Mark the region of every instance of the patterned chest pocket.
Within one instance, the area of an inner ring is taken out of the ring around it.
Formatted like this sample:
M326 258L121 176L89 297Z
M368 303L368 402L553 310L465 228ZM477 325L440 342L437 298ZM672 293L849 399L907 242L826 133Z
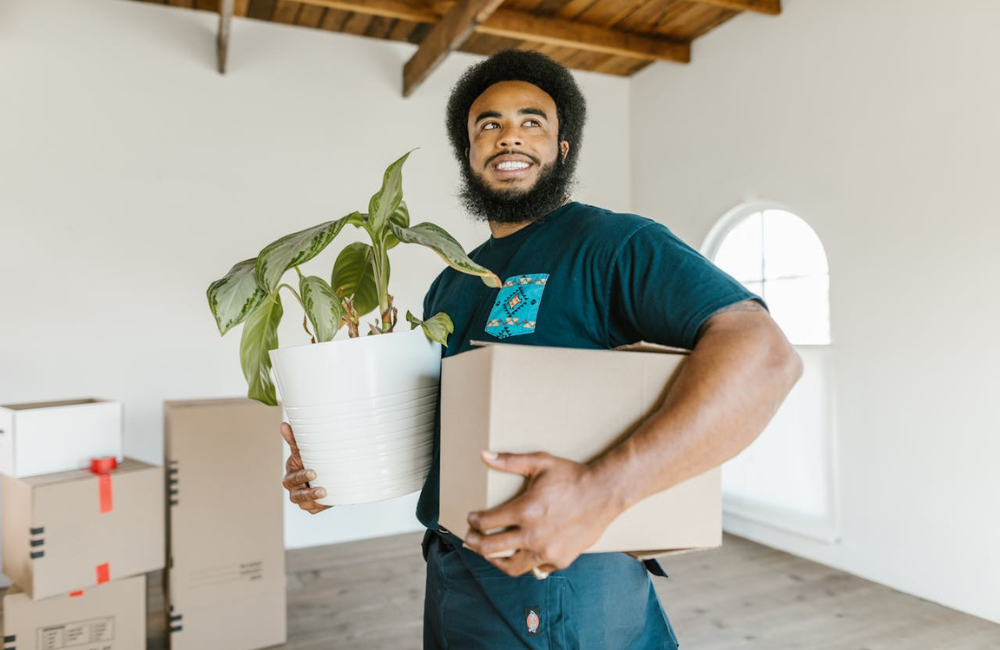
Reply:
M534 333L539 307L549 274L528 275L514 276L506 280L500 290L489 316L485 330L489 334L501 339L513 336Z

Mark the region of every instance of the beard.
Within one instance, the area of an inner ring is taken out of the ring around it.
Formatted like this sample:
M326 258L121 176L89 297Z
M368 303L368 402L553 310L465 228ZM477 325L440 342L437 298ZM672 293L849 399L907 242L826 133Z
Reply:
M574 182L572 169L560 155L555 161L542 167L533 186L527 189L508 188L496 190L486 185L481 176L473 172L468 164L462 166L462 183L458 196L462 205L476 220L507 224L532 222L552 212L568 199Z

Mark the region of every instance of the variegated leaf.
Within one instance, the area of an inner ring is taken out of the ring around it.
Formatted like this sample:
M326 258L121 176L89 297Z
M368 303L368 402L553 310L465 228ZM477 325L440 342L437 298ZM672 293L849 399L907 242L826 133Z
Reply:
M351 298L356 312L359 317L364 315L379 307L378 292L374 269L374 249L368 244L357 242L349 245L339 254L334 266L331 278L331 287L339 298ZM384 278L383 284L388 286L388 278Z
M316 342L326 342L332 340L341 326L344 310L340 300L324 279L314 276L305 276L300 280L300 292L305 312L314 329Z
M275 390L270 374L271 366L269 351L278 348L277 328L283 312L280 297L276 294L267 298L250 314L243 329L240 348L241 365L248 385L248 397L272 406L277 405Z
M257 257L256 270L257 284L269 294L273 294L286 271L311 259L321 252L337 235L348 222L353 223L360 219L360 213L355 213L340 219L324 223L283 237L265 247Z
M369 232L376 236L380 235L391 215L396 211L402 200L402 168L412 149L390 165L385 171L382 185L378 193L372 196L369 205Z
M220 334L224 335L233 327L244 321L266 296L265 292L258 287L255 278L256 259L249 259L238 263L232 267L226 276L212 283L207 290L207 297L211 311L216 321Z
M461 245L449 234L437 225L430 223L421 223L409 228L402 227L390 221L389 226L395 236L404 243L416 243L433 249L451 267L461 272L480 277L487 286L500 287L501 283L499 278L494 273L472 261L466 254Z
M410 221L410 216L404 200L400 204L390 217L391 221L403 227L409 227ZM387 228L384 232L384 239L386 246L386 250L390 250L400 243L391 230Z
M411 325L411 329L421 326L425 334L430 340L435 341L446 347L448 335L454 332L454 326L452 321L446 313L440 312L425 321L420 320L407 311L406 318Z

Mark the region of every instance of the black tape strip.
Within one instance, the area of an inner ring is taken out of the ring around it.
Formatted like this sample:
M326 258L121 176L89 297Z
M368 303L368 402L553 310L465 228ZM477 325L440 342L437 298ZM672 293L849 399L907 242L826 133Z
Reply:
M32 559L36 559L44 557L45 552L44 551L39 551L31 552L30 554L30 558Z
M7 643L16 641L16 635L5 635L3 641L4 639L4 643Z
M168 474L177 474L178 472L178 468L174 467L170 467L172 468L168 468Z
M179 490L175 488L170 488L168 491L170 495L177 495L179 492Z
M44 527L40 527L34 528L34 527L30 529L30 533L33 535L37 535L45 533L44 532Z
M170 620L171 622L175 622L181 620L183 616L179 614L175 615L171 615Z
M44 545L44 539L37 539L35 540L30 540L30 546L32 547L36 547Z
M179 625L178 626L174 626L170 628L170 632L173 633L181 632L183 630L183 626Z

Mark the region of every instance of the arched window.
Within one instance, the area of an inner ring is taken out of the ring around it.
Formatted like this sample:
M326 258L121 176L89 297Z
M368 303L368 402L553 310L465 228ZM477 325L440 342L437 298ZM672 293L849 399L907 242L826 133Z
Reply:
M729 531L781 547L769 530L775 528L831 543L839 538L836 480L836 452L833 423L833 349L831 343L829 290L830 274L826 253L818 234L801 218L779 204L755 203L737 207L724 216L709 233L702 252L717 265L765 300L772 316L798 351L804 363L804 374L765 431L752 445L723 466L724 523Z
M722 218L707 238L706 255L721 268L765 300L773 317L794 345L821 345L830 343L829 269L824 248L817 234L804 220L782 207L762 204L740 206Z

